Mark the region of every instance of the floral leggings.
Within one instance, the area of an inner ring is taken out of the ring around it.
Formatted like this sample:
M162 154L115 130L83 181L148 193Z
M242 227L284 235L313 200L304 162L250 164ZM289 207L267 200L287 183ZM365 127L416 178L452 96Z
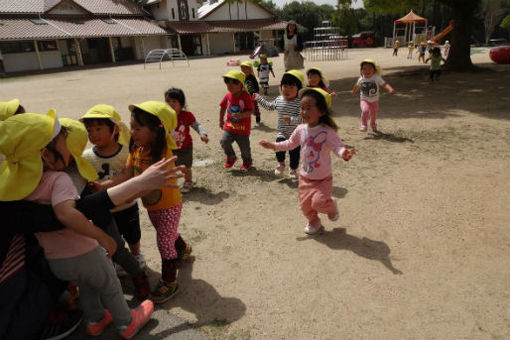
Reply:
M163 260L177 259L177 252L175 246L175 242L179 236L178 229L182 208L182 202L178 205L167 209L157 210L148 210L148 214L151 221L157 232L157 243L160 254Z

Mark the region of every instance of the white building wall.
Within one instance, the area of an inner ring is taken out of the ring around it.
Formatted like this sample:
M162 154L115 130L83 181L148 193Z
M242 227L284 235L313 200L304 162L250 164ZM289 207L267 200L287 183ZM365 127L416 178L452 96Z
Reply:
M172 20L171 18L171 14L170 9L167 5L167 1L161 1L163 2L151 6L150 10L156 20Z
M155 36L151 37L143 37L143 44L142 41L142 37L135 37L135 45L134 49L135 59L139 60L143 60L147 54L150 50L155 49L163 48L162 43L160 36Z
M270 13L259 6L255 5L248 0L244 0L244 1L240 3L236 2L230 4L226 3L223 4L209 15L202 19L205 21L237 20L254 19L265 19L274 17ZM247 5L245 2L247 1Z
M210 34L209 39L211 46L211 54L218 54L233 53L233 33L213 33L215 34Z
M22 53L4 54L4 66L6 72L12 72L34 70L39 70L39 65L36 52L30 52L26 53ZM44 69L56 68L63 67L63 65L60 51L44 51L40 53L41 57L41 61Z
M155 20L179 21L179 16L178 5L177 0L165 0L158 4L152 5L150 9L154 16ZM198 8L200 7L196 0L187 0L188 6L188 16L190 21L198 20ZM174 12L174 17L172 17L172 8Z

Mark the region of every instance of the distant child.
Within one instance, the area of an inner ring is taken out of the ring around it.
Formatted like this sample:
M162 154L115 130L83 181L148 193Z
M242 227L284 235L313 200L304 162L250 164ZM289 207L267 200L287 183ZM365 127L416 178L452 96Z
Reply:
M202 142L207 143L209 141L207 133L205 129L196 119L193 113L184 110L186 107L186 101L184 93L181 89L175 88L171 88L165 92L165 102L177 113L177 128L170 132L177 146L177 150L174 150L174 154L178 157L176 161L176 165L183 165L186 167L183 171L185 176L183 185L180 192L187 193L193 188L192 174L193 152L193 141L190 132L190 126L198 133Z
M307 70L306 74L308 79L308 83L307 86L310 87L316 87L320 88L324 90L330 94L332 98L336 98L337 95L336 92L332 92L328 87L329 83L327 79L323 76L322 70L316 67L313 67L308 70Z
M430 80L431 82L435 80L438 81L441 74L441 61L447 62L446 61L443 57L442 57L440 48L439 47L435 47L432 51L432 53L430 57L425 60L425 63L431 60L430 73Z
M263 88L263 94L266 95L268 94L269 82L269 74L271 73L274 79L275 75L272 66L268 61L267 57L265 54L261 54L260 57L260 63L257 68L259 81L260 86Z
M380 68L377 66L375 61L371 59L366 59L361 62L361 69L360 71L361 75L351 92L352 96L360 89L360 95L361 119L360 131L367 131L367 125L369 114L372 131L377 133L377 128L376 121L379 104L379 87L381 86L388 90L392 95L396 91L387 83L383 79L380 75Z
M253 67L252 63L248 61L241 62L241 71L245 74L246 78L244 84L249 94L252 96L256 93L258 94L260 90L258 82L253 72ZM256 102L254 102L254 114L256 118L256 123L260 123L261 120L260 115L260 111Z
M393 46L393 54L391 55L395 56L398 56L398 52L400 44L399 40L396 40Z
M449 40L446 40L443 47L444 47L444 54L445 58L448 58L449 52L451 46Z
M427 46L425 42L421 42L418 48L418 49L417 53L419 54L418 59L419 63L421 60L424 64L425 63L425 59L426 47Z
M413 41L410 41L408 47L408 54L407 59L412 59L413 55L413 52L415 47Z
M261 106L268 110L277 110L278 114L278 124L277 129L276 142L280 142L288 140L295 129L302 121L300 114L300 101L298 97L298 93L302 86L304 79L303 74L297 70L290 70L283 75L280 86L281 95L271 102L267 101L257 94L254 97L255 101L261 104ZM289 176L292 178L297 178L297 169L299 165L300 155L300 147L298 147L289 150L289 156L290 160L289 169ZM278 164L274 171L276 176L282 176L285 169L285 151L275 152Z
M246 90L244 86L245 74L238 70L231 70L222 76L226 85L228 92L220 102L219 127L223 130L223 134L220 143L226 155L226 161L223 166L226 168L231 168L237 160L235 152L232 146L234 141L238 144L243 162L240 168L241 171L248 171L252 165L252 160L250 142L251 116L253 112L253 102L251 97ZM227 116L225 121L225 112Z
M172 150L178 148L169 132L177 128L177 116L174 110L164 102L158 101L148 101L140 104L128 105L131 112L131 128L130 153L124 171L112 179L102 183L107 187L113 186L142 173L152 164L162 159L167 159L173 156ZM151 293L151 299L156 303L163 303L175 296L179 289L177 282L177 269L180 261L186 260L190 255L192 250L190 245L186 243L178 233L178 228L182 207L182 199L178 189L163 187L145 194L142 198L142 202L147 210L150 219L157 232L157 243L162 261L161 278L157 286ZM171 179L169 183L176 184L175 179Z
M318 213L326 214L331 221L336 221L339 217L339 213L336 199L332 197L332 169L330 151L347 161L355 154L354 149L346 148L337 134L337 126L331 115L331 98L329 94L320 88L305 88L300 91L301 103L301 114L304 124L299 125L288 140L277 143L273 143L263 140L259 142L262 147L277 151L292 150L301 145L301 153L302 163L299 174L298 194L302 211L308 222L304 230L306 234L312 235L321 232L323 228Z
M3 121L12 116L18 114L25 113L25 109L20 103L19 99L13 99L11 100L6 102L0 101L0 121Z
M78 285L80 294L79 300L87 321L85 330L88 335L100 335L108 324L114 322L121 337L127 339L133 337L148 321L153 311L153 303L149 300L145 300L136 308L130 309L125 301L120 283L113 267L107 255L111 256L115 251L115 241L100 229L89 222L87 218L75 208L79 195L69 176L62 171L70 164L71 154L66 144L67 129L62 127L52 110L46 115L28 113L10 118L0 124L1 135L0 150L10 157L16 157L17 161L15 165L1 168L9 172L9 176L1 176L11 182L3 184L11 187L8 191L14 200L22 198L44 204L51 204L57 218L66 228L61 230L36 234L52 272L61 280L74 282Z

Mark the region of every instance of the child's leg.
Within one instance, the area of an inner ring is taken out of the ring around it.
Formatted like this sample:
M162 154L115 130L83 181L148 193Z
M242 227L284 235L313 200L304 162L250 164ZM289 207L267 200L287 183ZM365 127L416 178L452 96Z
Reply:
M376 121L379 103L380 102L376 101L374 102L370 102L369 105L370 112L371 126L373 130L376 128Z
M222 137L220 141L220 145L221 145L227 157L227 158L231 159L236 158L236 155L232 145L234 141L234 134L228 131L224 131Z
M321 223L316 210L312 206L312 200L314 193L313 187L314 181L308 180L300 176L299 179L298 189L298 193L300 204L301 209L304 215L307 219L309 224L310 225L315 228L320 228Z
M244 135L236 134L235 137L234 137L240 149L243 162L243 164L250 164L250 166L252 162L251 149L250 144L249 135Z
M326 178L322 180L315 181L313 189L309 190L311 191L310 197L311 203L311 208L315 211L319 213L330 214L334 214L336 211L336 206L334 201L332 198L332 177L331 175Z
M256 122L259 123L260 123L261 119L260 116L260 112L258 104L255 100L254 103L254 114L256 118Z
M361 116L361 128L365 128L366 129L367 124L369 115L370 113L370 104L368 101L364 100L360 100Z
M298 168L300 159L300 146L299 146L292 150L289 150L290 166L291 169L295 170Z
M285 163L286 153L285 151L275 152L276 156L276 158L279 163ZM277 137L276 140L277 143L280 142L287 140L286 138L282 137Z
M122 266L123 269L133 278L139 275L143 271L138 262L132 253L125 247L125 243L118 230L117 225L113 219L112 222L105 230L106 233L111 236L115 240L117 245L117 251L113 254L112 259L114 262Z

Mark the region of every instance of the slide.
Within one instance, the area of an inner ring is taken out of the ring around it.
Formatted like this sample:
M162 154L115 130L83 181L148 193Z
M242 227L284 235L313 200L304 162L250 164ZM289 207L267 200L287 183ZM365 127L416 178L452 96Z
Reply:
M436 42L447 34L451 31L452 31L454 27L453 22L452 20L447 27L442 31L441 32L430 39L431 40L435 42Z

